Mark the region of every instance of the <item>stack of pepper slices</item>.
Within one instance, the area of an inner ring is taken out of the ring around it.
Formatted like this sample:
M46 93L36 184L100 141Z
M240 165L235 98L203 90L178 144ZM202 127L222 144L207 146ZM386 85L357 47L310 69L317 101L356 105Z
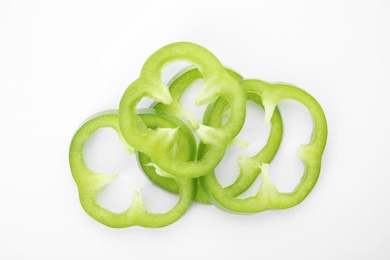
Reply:
M325 148L327 137L327 125L324 113L320 105L310 94L299 88L285 84L272 84L255 79L244 79L237 73L225 68L211 52L203 47L189 42L178 42L163 47L150 56L145 63L139 77L126 90L120 102L119 110L96 116L84 123L76 132L71 143L69 157L71 171L78 188L81 205L90 216L105 225L117 228L140 226L152 228L162 227L172 224L184 215L194 201L206 204L212 204L229 212L242 213L255 213L271 209L283 209L292 207L303 201L313 188L317 181L320 173L322 155ZM111 212L98 204L96 200L97 193L106 185L117 178L117 174L102 174L93 172L86 167L83 154L83 149L86 141L96 130L107 127L114 129L128 152L136 154L141 168L151 181L163 189L178 194L179 199L176 205L166 213L154 214L145 209L140 191L135 193L130 207L122 213ZM277 107L278 103L285 99L295 100L307 107L313 119L312 141L299 147L297 153L305 168L303 176L293 192L285 193L279 192L268 175L268 167L280 145L283 132L283 123ZM265 124L270 126L270 134L266 145L253 157L242 156L238 158L240 169L239 176L231 186L224 187L218 182L214 170L222 159L228 146L236 142L236 137L244 124L246 111L246 104L249 99L265 109ZM179 103L186 89L199 79L203 79L204 84L195 99L195 105L208 105L201 123ZM162 69L174 61L186 61L196 66L176 75L167 86L161 79ZM237 197L249 188L261 173L261 185L256 195L242 199ZM137 110L137 105L143 97L148 97L157 101L149 108ZM201 140L197 146L194 134Z

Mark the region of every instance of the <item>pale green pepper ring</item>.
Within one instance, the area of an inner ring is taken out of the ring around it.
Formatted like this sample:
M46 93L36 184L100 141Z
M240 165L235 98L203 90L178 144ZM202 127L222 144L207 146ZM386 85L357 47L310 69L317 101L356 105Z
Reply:
M247 167L246 163L252 161L260 163L269 163L276 154L281 142L283 131L283 126L281 117L279 111L276 109L271 121L272 125L269 138L263 149L257 154L251 158L245 157L241 157L239 160L241 167L240 175L234 183L225 188L228 193L235 197L247 190L256 179L260 171L260 167ZM193 84L197 80L202 79L202 74L196 69L185 69L174 78L169 85L169 90L173 100L170 106L160 103L154 104L152 108L189 120L196 120L192 115L181 106L180 100L185 90ZM153 168L147 166L151 160L146 154L139 153L138 157L140 166L151 181L164 189L174 193L178 193L178 188L175 182L160 175L156 174ZM207 107L203 120L203 124L216 128L221 127L224 114L228 105L225 100L219 98L218 100ZM201 187L198 187L195 201L206 204L211 203ZM258 95L246 93L247 100L250 100L261 106L262 106L261 100ZM229 69L226 69L229 74L237 80L243 79L239 74ZM198 154L204 154L204 149L209 148L201 143ZM253 165L252 162L247 165Z
M85 143L94 132L101 128L111 128L115 130L122 139L118 121L118 116L114 111L107 114L99 115L85 122L78 130L75 134L72 140L69 153L69 159L72 175L78 187L80 203L85 211L93 218L104 225L115 228L121 228L133 226L141 226L151 228L163 227L171 224L178 220L189 208L192 203L196 190L195 180L173 176L157 168L157 170L166 176L171 177L179 188L179 200L175 206L167 212L155 214L148 211L145 207L143 203L141 191L135 191L131 206L123 212L117 213L108 210L99 205L96 200L97 193L105 186L117 178L118 174L104 174L96 173L87 168L84 159L83 151ZM138 112L146 124L150 127L180 128L176 137L181 144L180 146L176 147L174 152L171 148L172 157L178 160L193 160L195 155L196 148L196 144L193 136L189 135L186 131L184 126L176 124L177 120L172 120L172 116L165 115L162 113L149 109ZM131 147L126 147L128 151L133 151Z
M305 166L305 170L302 178L294 191L287 193L283 193L279 192L268 175L269 163L247 162L241 166L261 169L261 183L259 191L256 195L243 199L234 197L221 186L214 173L206 175L201 178L201 183L204 190L213 204L220 208L230 212L241 213L255 213L270 209L283 209L292 207L303 201L313 189L318 179L320 172L322 155L325 148L327 137L327 122L323 111L320 105L311 95L299 88L285 84L271 84L258 80L244 80L240 82L247 93L251 93L260 97L265 108L265 123L269 123L277 104L284 100L289 99L297 101L306 106L311 114L313 121L313 128L311 140L308 144L303 145L298 148L297 154ZM210 123L213 116L221 117L217 115L210 114L209 119Z
M202 176L212 171L222 159L228 145L235 137L241 129L245 118L245 95L239 83L227 73L218 59L208 50L198 45L187 42L179 42L164 46L149 57L143 67L139 78L132 83L126 90L121 99L119 110L119 122L121 132L126 142L137 150L146 154L162 169L173 175L181 177L194 178ZM177 60L187 61L198 67L204 77L204 84L195 100L197 105L209 104L217 98L222 97L228 102L231 108L231 113L226 123L220 128L209 127L193 122L196 133L201 141L211 147L201 160L189 161L185 162L174 160L169 153L162 152L175 141L175 135L178 129L168 129L160 128L156 130L148 128L136 112L136 106L142 98L148 97L165 104L171 104L172 98L167 87L161 80L161 74L163 67Z

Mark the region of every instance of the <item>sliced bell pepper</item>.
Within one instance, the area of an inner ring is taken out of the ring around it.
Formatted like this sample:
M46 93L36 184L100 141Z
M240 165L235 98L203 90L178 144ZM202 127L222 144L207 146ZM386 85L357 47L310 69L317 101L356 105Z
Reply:
M228 145L240 131L245 119L245 95L239 83L227 73L218 59L206 49L198 45L187 42L178 42L163 47L150 56L144 64L139 78L128 87L121 99L119 110L119 119L120 129L125 141L137 150L146 154L151 157L152 161L162 169L176 176L191 178L202 176L212 171L222 159ZM202 89L195 99L197 105L207 104L219 97L224 98L229 104L231 108L231 113L226 123L218 129L200 124L193 125L200 140L209 147L201 160L188 161L186 162L174 160L170 154L164 152L175 140L177 129L170 129L158 128L157 130L148 128L136 112L136 106L142 98L148 97L165 104L172 104L172 98L167 87L161 80L161 70L168 64L178 60L188 61L198 67L203 76L204 82Z
M311 114L313 121L313 128L311 140L308 144L303 145L298 148L297 154L302 161L305 167L304 173L302 178L293 192L279 192L269 176L268 170L270 164L260 161L248 160L247 158L241 159L240 163L241 171L247 168L261 169L261 183L259 191L256 195L242 199L234 196L221 186L214 173L206 175L201 178L202 187L207 194L212 203L225 210L238 213L255 213L270 209L283 209L295 206L304 200L314 187L318 179L320 172L322 156L325 148L327 137L327 124L325 115L319 103L310 94L299 88L285 84L271 84L258 80L244 80L239 83L244 87L246 93L251 93L260 97L263 103L265 110L265 123L268 125L278 103L285 99L289 99L297 101L305 105Z
M152 228L163 227L171 224L178 220L189 209L196 191L195 180L191 179L177 177L163 172L165 176L169 176L175 181L179 191L179 200L175 206L166 213L156 214L149 212L145 207L143 203L141 191L135 191L131 206L123 212L117 213L108 210L98 204L96 197L99 191L105 186L117 178L118 174L104 174L96 173L87 168L84 159L83 152L84 144L93 133L99 129L107 127L114 129L118 134L120 139L122 139L118 121L118 115L111 111L109 114L99 115L90 119L83 124L75 134L72 140L69 152L69 159L72 175L78 187L80 203L85 211L93 218L101 223L110 227L119 228L134 226L140 226ZM176 124L177 120L172 116L165 115L159 112L150 109L137 112L148 127L157 128L162 127L167 128L179 128L178 133L176 136L181 145L173 147L165 152L172 154L173 158L179 161L193 160L195 155L196 148L196 144L191 132L181 131L186 127ZM127 151L136 152L130 147L126 147Z
M295 206L303 201L313 189L319 177L322 157L327 139L327 122L321 106L311 95L299 88L286 84L272 84L257 80L244 80L239 74L223 67L220 61L209 51L203 47L189 42L177 42L163 47L149 57L142 68L140 75L126 90L121 99L119 110L96 115L84 123L73 136L69 152L69 159L72 175L78 188L80 202L83 208L91 217L107 226L118 228L136 226L155 228L169 225L178 220L189 208L193 200L207 204L211 203L224 210L236 213L254 213L272 209L283 209ZM126 150L130 153L137 153L139 165L150 179L159 186L168 191L179 194L179 199L176 205L168 212L157 214L149 212L143 203L141 191L135 192L131 206L123 212L117 213L108 210L100 205L96 199L98 192L106 185L115 180L118 174L103 174L94 172L87 167L84 161L83 150L85 142L94 132L103 127L109 127L116 131ZM299 147L297 153L305 168L302 178L293 192L279 192L269 176L269 166L280 145L283 132L283 124L277 105L284 99L291 99L301 103L307 107L313 119L312 141ZM238 158L240 174L233 184L223 188L218 181L214 171L230 145L238 144L242 146L246 144L236 138L244 123L246 115L246 104L250 100L265 108L265 125L272 124L268 141L261 151L251 157L242 156ZM196 105L207 105L203 118L201 123L180 104L181 97L186 89L197 79L203 79L203 85L195 100ZM169 82L170 89L161 80L162 69L169 64L178 60L190 62L195 68L180 73ZM256 195L245 198L237 197L248 189L260 174L262 183ZM153 104L154 109L139 110L136 105L144 98L152 98L157 102ZM200 143L197 147L193 132L198 136Z

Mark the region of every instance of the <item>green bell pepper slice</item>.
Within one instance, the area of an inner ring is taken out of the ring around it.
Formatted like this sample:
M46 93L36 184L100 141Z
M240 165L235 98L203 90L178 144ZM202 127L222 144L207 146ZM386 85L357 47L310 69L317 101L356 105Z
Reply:
M186 178L182 178L171 175L163 171L157 167L157 171L173 179L176 183L179 189L179 200L175 206L166 213L156 214L149 212L145 207L143 203L141 191L135 191L131 206L123 212L117 213L108 210L98 204L96 198L99 191L105 186L117 178L118 174L102 174L94 172L87 168L84 160L83 151L85 143L92 134L99 129L108 127L114 129L122 141L117 112L114 111L107 114L98 115L86 121L78 130L75 134L72 140L69 152L69 160L71 172L79 191L79 199L82 206L86 213L99 222L107 226L115 228L121 228L135 226L141 226L151 228L157 228L166 226L171 224L178 220L189 208L192 203L196 190L195 180ZM179 130L176 136L181 145L169 148L168 152L172 154L172 157L179 161L193 160L196 153L196 145L194 137L190 135L186 131ZM147 110L138 111L139 116L148 126L156 129L160 127L185 129L184 126L176 124L177 120L160 112L149 109ZM123 142L127 151L132 152L136 151Z
M168 84L170 94L172 98L172 102L168 105L158 102L154 102L151 106L151 108L173 115L181 119L186 122L189 122L191 126L199 125L199 121L187 110L181 105L180 101L184 93L194 82L204 78L200 71L192 66L185 68L173 77ZM165 190L177 194L179 190L177 184L171 179L157 174L153 167L149 166L151 159L146 153L137 152L140 167L142 168L146 176L154 183ZM197 192L194 201L204 204L211 204L208 198L198 183ZM226 70L234 79L242 79L242 76L232 70L226 69Z
M269 138L264 148L259 153L252 157L240 157L241 172L237 180L232 184L225 188L226 192L235 197L239 195L248 189L256 179L260 171L259 167L247 167L246 164L251 161L256 162L270 162L274 157L280 145L283 132L283 126L281 117L277 108L271 120L272 124ZM198 120L180 104L180 99L187 88L197 80L202 79L202 75L198 69L190 68L184 70L172 79L169 85L169 89L173 101L169 106L162 103L153 104L153 108L176 116L191 121ZM223 117L229 104L224 99L219 98L207 107L203 120L203 124L216 128L221 127ZM177 193L178 189L177 185L171 180L159 175L147 166L151 159L146 154L138 153L139 164L149 178L160 187L171 192ZM211 203L201 187L198 187L195 201L206 204ZM262 106L262 102L258 95L246 93L246 99ZM225 69L229 74L238 81L242 80L242 76L229 69ZM198 155L203 155L206 149L210 148L201 143L198 151Z
M239 83L227 73L218 59L209 51L203 47L189 42L178 42L162 47L149 57L142 68L140 76L126 90L121 99L119 110L119 123L121 132L126 142L137 150L150 156L153 162L163 170L173 175L181 177L194 178L202 176L212 171L222 159L228 145L235 137L241 129L245 119L245 95ZM157 130L148 128L136 112L136 106L142 98L147 97L168 105L172 103L172 98L168 89L161 79L161 70L168 64L178 60L188 61L198 67L204 79L203 87L194 100L197 105L207 104L219 97L224 98L229 104L231 108L231 113L226 123L218 129L193 122L199 139L210 147L201 160L187 161L186 162L174 160L170 154L162 152L174 143L177 129L170 129L158 128Z
M313 96L301 89L287 84L271 84L258 80L244 80L239 83L245 88L245 93L251 93L260 97L265 109L265 122L267 126L276 110L277 104L284 100L289 99L297 101L307 107L313 119L313 129L310 143L300 146L297 151L297 155L302 161L305 168L303 176L294 191L290 192L279 192L269 176L269 164L265 162L254 161L246 159L240 161L241 172L247 168L257 168L261 169L261 183L259 191L256 195L242 199L234 196L221 186L214 173L206 175L201 178L201 182L203 189L209 197L210 201L218 207L227 211L238 213L254 213L264 211L270 209L283 209L292 207L303 201L313 189L319 177L320 173L322 157L326 145L327 135L327 123L325 115L320 105Z
M276 155L281 143L283 135L283 123L281 115L277 107L276 108L270 120L271 126L268 140L262 149L252 157L244 156L239 156L238 161L240 168L240 172L236 180L231 184L223 188L226 193L233 197L237 197L248 189L253 183L259 175L261 170L257 165L264 163L270 163ZM222 119L223 119L227 104L223 99L219 99L213 104L209 106L209 112L205 114L203 121L204 124L216 127L222 124ZM247 100L253 102L259 106L264 107L261 99L258 95L248 92L244 86L244 92L245 90ZM203 143L200 143L198 149L198 157L202 156L207 148ZM202 182L202 177L198 179Z

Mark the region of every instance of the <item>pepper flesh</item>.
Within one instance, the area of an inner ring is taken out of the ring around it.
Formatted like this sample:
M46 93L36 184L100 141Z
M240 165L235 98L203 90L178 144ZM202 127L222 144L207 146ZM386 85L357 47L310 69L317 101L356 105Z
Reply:
M69 159L72 175L78 187L80 203L85 211L93 218L101 223L110 227L119 228L134 226L140 226L152 228L164 227L173 223L179 219L187 210L191 205L196 189L194 180L190 179L171 176L170 177L175 180L179 189L179 200L175 206L166 213L156 214L149 212L145 207L143 203L141 191L135 191L131 206L123 212L119 213L112 212L104 208L97 203L96 198L99 191L105 186L117 178L118 174L100 174L92 171L86 167L83 154L84 145L88 138L96 131L101 128L109 127L115 130L121 138L117 114L110 113L97 116L84 123L75 134L72 140L69 153ZM175 158L182 160L192 160L195 154L195 144L193 139L188 138L188 134L180 131L176 137L180 139L181 147L177 147ZM160 113L155 113L151 110L140 112L140 116L147 122L149 126L158 127L172 127L177 128L178 126L167 117L163 117ZM126 149L131 151L133 149Z
M259 191L256 195L243 199L237 198L228 193L221 185L216 178L215 173L209 174L201 178L202 186L213 204L225 210L238 213L255 213L270 209L283 209L295 206L304 200L314 187L318 179L320 172L322 155L325 148L327 137L327 124L325 115L320 105L311 95L299 88L285 84L271 84L258 80L244 80L239 83L244 87L246 92L258 95L261 99L265 108L265 123L268 125L278 103L286 99L298 101L308 108L313 120L313 128L311 140L308 144L303 145L298 148L297 155L302 161L305 168L303 176L299 183L293 192L285 193L279 192L268 175L269 163L249 162L240 165L242 171L242 167L260 168L262 177Z
M187 42L179 42L165 46L150 56L143 66L140 77L129 86L122 97L119 110L119 121L121 132L126 142L137 150L146 154L162 169L176 176L194 178L204 175L212 171L222 159L228 145L235 137L241 129L245 118L245 96L239 83L227 73L218 59L206 49L198 45ZM147 127L136 112L136 104L144 97L149 97L165 104L171 104L172 98L167 87L161 80L161 70L168 64L178 60L182 60L190 62L196 65L203 75L204 83L200 92L194 101L198 105L208 104L219 97L223 97L233 109L225 125L219 128L208 127L201 124L193 126L200 140L209 146L208 153L203 156L201 160L183 162L175 160L168 154L159 152L171 146L175 139L176 129L162 129L154 130Z

